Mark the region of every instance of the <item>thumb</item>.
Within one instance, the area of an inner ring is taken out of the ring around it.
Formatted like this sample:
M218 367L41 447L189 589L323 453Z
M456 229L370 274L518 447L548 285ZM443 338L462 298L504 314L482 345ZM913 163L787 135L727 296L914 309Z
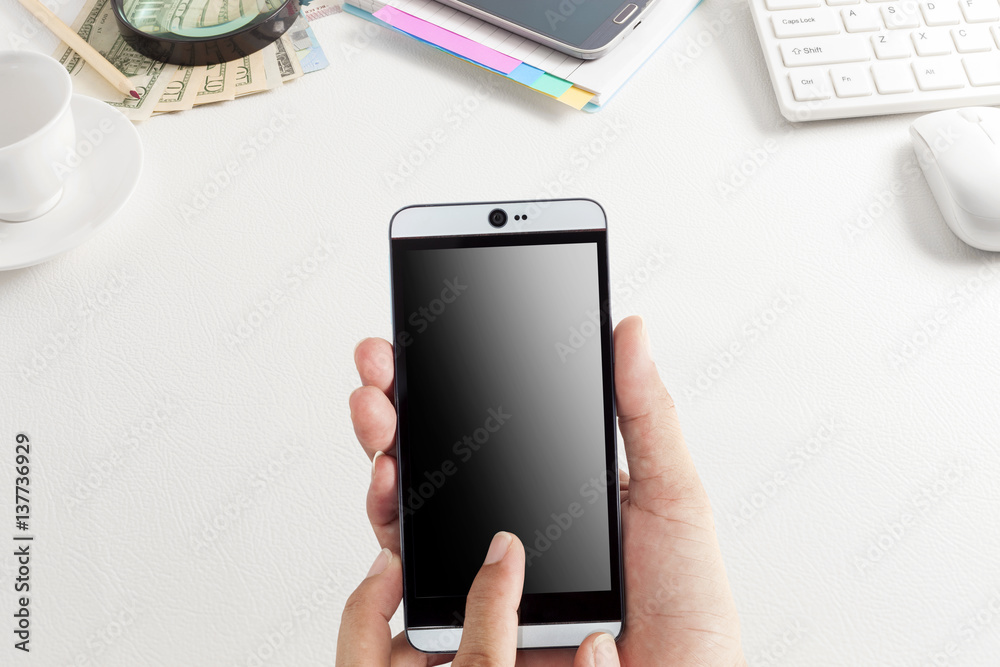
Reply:
M675 405L659 376L651 354L648 332L641 317L632 316L620 322L614 331L615 374L615 387L618 424L623 437L630 477L629 499L640 505L659 496L665 484L677 485L673 488L703 493L702 487L682 434Z
M572 667L620 667L620 663L616 644L614 638L609 634L601 632L591 635L585 639L578 649Z
M342 616L337 647L337 665L355 667L389 665L392 648L392 636L388 624L402 598L402 575L399 558L388 549L383 549L378 555L365 579L348 599Z
M511 533L499 532L493 538L484 563L472 585L466 602L466 613L460 646L453 662L453 667L514 667L516 658L518 617L517 613L523 586L525 563L524 549L520 541Z

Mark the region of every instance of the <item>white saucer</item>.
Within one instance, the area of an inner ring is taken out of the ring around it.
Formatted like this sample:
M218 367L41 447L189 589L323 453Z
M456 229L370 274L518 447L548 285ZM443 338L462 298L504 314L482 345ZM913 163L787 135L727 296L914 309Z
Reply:
M138 134L131 122L119 111L96 99L74 94L71 103L76 129L76 149L81 161L80 166L67 175L61 200L52 210L40 217L24 222L0 222L0 270L24 268L49 260L80 245L113 216L126 202L134 190L139 178L142 162L142 148Z

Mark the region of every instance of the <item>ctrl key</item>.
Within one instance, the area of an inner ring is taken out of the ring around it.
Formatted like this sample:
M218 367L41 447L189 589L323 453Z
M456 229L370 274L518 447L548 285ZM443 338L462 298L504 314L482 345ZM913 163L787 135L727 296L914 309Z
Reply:
M800 102L825 100L831 98L831 87L829 78L825 70L806 70L798 69L788 74L794 98Z

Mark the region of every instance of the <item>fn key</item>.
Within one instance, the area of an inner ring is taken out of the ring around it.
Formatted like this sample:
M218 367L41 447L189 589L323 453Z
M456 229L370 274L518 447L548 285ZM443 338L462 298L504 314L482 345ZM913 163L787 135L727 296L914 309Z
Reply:
M831 98L831 86L829 77L824 70L816 69L797 69L789 74L790 81L794 98L798 102L825 100Z
M856 65L844 65L832 68L830 72L837 97L844 98L868 96L872 94L868 76L864 68Z

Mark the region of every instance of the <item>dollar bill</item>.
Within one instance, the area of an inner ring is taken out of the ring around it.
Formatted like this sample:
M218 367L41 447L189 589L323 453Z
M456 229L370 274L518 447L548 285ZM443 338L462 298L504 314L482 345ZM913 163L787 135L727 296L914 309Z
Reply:
M116 21L113 15L111 0L87 0L72 25L72 29L128 77L140 97L135 99L118 91L66 44L60 43L53 53L53 57L63 64L73 78L75 93L87 95L103 101L117 108L133 121L145 120L151 116L164 91L173 79L177 66L153 60L138 53L125 43L118 30ZM126 0L126 9L132 4Z
M287 33L275 42L276 50L276 60L278 67L280 78L283 83L293 80L302 76L303 72L302 68L293 48L289 37Z
M198 68L194 66L180 66L161 96L154 110L156 114L169 112L189 110L193 107L195 96L197 91L193 79Z
M278 40L261 50L236 61L226 63L226 73L222 74L213 67L203 66L179 67L172 81L168 85L154 111L157 114L188 110L197 105L229 99L226 80L230 76L234 77L231 88L236 97L272 89L303 74L297 59L288 55L291 50L290 42Z
M273 89L283 84L277 58L277 43L271 43L261 51L263 62L264 73L268 89Z
M202 66L198 68L199 79L194 104L195 106L223 101L230 101L235 99L235 89L237 69L236 65L237 61Z
M242 58L236 65L236 74L235 93L238 97L268 90L268 83L264 66L264 55L262 51L258 51Z
M170 0L166 2L162 0L135 0L128 4L128 17L133 26L145 32L162 32L165 28L169 29L177 26L176 22L172 21L172 17L182 14L177 10L184 0Z

